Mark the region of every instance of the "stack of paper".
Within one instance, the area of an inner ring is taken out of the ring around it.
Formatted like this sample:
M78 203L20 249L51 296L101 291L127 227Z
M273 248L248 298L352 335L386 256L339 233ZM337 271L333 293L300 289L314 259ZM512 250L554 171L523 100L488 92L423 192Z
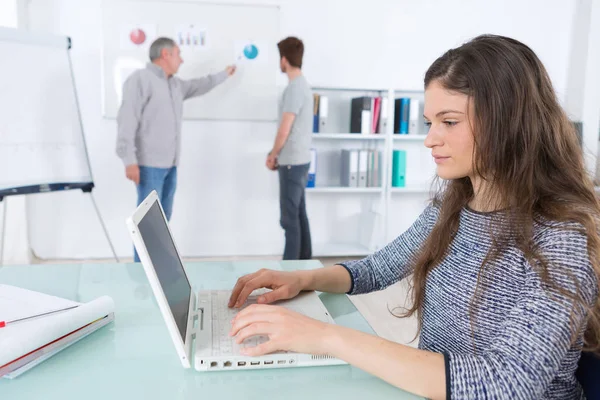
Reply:
M53 355L114 320L114 302L110 297L104 296L87 303L79 303L57 297L6 285L0 285L0 326L6 325L0 328L0 377L13 378L19 375Z

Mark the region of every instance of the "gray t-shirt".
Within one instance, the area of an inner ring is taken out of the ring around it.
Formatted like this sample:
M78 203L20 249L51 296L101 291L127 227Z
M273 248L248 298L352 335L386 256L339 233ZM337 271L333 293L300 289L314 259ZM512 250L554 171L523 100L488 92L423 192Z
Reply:
M284 91L281 106L281 115L286 112L292 113L296 115L286 142L278 157L278 161L279 165L298 165L310 163L311 158L310 151L312 137L313 119L313 98L311 89L305 77L301 75L291 81Z

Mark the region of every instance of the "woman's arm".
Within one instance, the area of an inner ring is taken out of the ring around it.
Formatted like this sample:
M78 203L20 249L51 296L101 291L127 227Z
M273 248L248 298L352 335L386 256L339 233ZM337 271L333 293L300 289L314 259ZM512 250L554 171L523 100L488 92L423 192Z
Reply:
M331 333L328 340L328 354L345 361L397 387L432 400L446 399L446 384L444 355L437 353L417 349L396 343L362 332L337 325L331 325Z
M348 270L344 267L340 265L327 266L328 267L311 270L301 271L297 271L303 281L303 290L310 291L316 291L332 293L346 293L351 290L352 281Z
M375 336L340 326L321 322L281 307L264 305L252 305L239 313L233 321L231 335L236 337L236 341L240 343L247 338L256 335L264 335L269 337L269 341L255 347L242 350L242 354L249 356L257 356L283 350L311 354L326 354L343 360L380 378L395 386L418 395L433 399L446 399L446 385L444 356L437 353L416 349L389 341Z
M587 319L586 309L596 302L598 295L595 272L588 259L586 237L580 232L568 231L545 236L539 245L540 251L547 263L546 278L550 278L561 290L542 281L539 271L527 263L525 284L519 288L520 296L498 327L490 347L476 352L448 352L444 355L413 349L343 327L324 323L277 306L253 305L240 312L233 321L231 334L239 343L249 337L257 335L269 336L269 341L245 351L245 355L256 356L280 350L311 354L329 354L367 371L402 389L431 398L474 398L529 399L542 397L549 389L569 351L575 346L581 347L581 337L573 344L572 339L573 328L581 335ZM573 294L579 289L585 304L574 304L564 292ZM551 388L557 394L572 395L574 390L567 385Z
M276 271L263 269L251 274L239 278L232 292L228 305L230 307L241 307L253 291L260 288L269 288L273 290L260 296L256 300L261 304L266 304L281 300L293 298L298 295L301 291L314 290L325 292L342 293L349 291L352 283L350 275L346 269L338 264L334 266L312 270L291 271Z
M349 294L361 294L381 290L405 278L413 272L417 255L430 234L438 218L439 209L433 203L428 205L419 217L407 230L386 246L373 254L361 260L353 261L340 264L348 269L352 279L352 284Z

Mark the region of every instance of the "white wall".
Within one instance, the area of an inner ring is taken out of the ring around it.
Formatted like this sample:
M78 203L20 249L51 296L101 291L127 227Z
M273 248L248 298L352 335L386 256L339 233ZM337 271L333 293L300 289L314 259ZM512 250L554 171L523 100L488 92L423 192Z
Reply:
M483 2L475 0L438 1L390 0L353 1L343 0L281 0L281 36L296 35L304 40L306 47L304 73L314 86L412 89L421 91L423 75L430 63L445 50L481 33L494 33L512 36L530 45L545 63L561 100L565 105L569 84L569 59L578 2L561 0L499 0ZM281 254L284 236L278 224L278 187L276 175L264 169L264 158L272 143L276 127L274 123L253 123L186 121L183 126L183 151L172 226L181 251L186 256L213 255L258 255ZM128 257L132 248L123 221L136 204L134 186L124 178L122 165L114 153L116 122L101 118L101 0L30 0L28 22L30 29L69 35L73 40L72 55L85 129L96 186L97 200L119 254ZM35 248L41 257L109 257L110 253L97 221L90 201L80 192L46 194L28 197L30 229ZM352 236L345 227L348 216L361 210L357 202L328 195L314 195L308 199L314 242L323 242L339 236ZM398 233L406 228L423 207L423 201L394 198L393 232ZM581 115L582 103L576 101L572 115Z
M17 27L17 7L16 0L0 0L0 26L9 27L13 28Z
M576 8L573 17L571 44L569 59L567 86L565 93L565 106L574 120L583 121L584 131L583 146L586 165L590 173L597 176L600 171L596 171L599 140L598 133L600 125L599 115L600 105L600 48L598 44L600 40L600 0L578 0L576 4Z
M600 122L600 45L600 0L586 0L580 2L579 6L582 15L588 15L588 30L587 51L585 57L580 57L580 61L584 66L581 72L584 77L582 87L581 94L582 100L580 104L581 113L584 129L583 145L586 164L591 174L595 175L596 183L600 175L600 171L597 170L598 150L600 147L599 138ZM589 7L587 3L592 3ZM575 86L572 90L576 90Z

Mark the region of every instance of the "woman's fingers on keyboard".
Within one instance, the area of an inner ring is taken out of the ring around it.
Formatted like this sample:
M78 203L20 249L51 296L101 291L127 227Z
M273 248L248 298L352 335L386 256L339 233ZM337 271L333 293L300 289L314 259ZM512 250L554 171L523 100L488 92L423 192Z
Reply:
M232 291L228 304L229 307L233 307L237 300L238 296L240 292L244 286L247 279L248 275L239 278L236 283Z
M263 272L265 270L259 270L257 272L240 277L237 281L232 292L228 305L229 307L233 307L237 302L240 293L245 286L247 282Z
M250 295L254 290L270 286L271 282L270 282L268 274L261 274L247 281L244 285L239 294L235 303L234 307L238 307L242 306Z
M286 286L282 286L272 291L259 296L257 300L259 304L269 304L283 299L287 299L290 297L289 290Z
M235 341L239 344L245 340L251 337L260 335L264 336L268 336L270 332L269 328L272 324L265 322L258 322L244 327L239 330L236 335Z
M266 342L258 345L254 347L249 347L241 349L240 351L242 355L253 357L262 355L272 353L279 350L277 344L271 340Z
M240 330L252 324L260 322L274 322L277 318L277 314L280 310L281 307L261 305L251 305L236 315L232 321L232 325L230 333L230 336L236 336Z

